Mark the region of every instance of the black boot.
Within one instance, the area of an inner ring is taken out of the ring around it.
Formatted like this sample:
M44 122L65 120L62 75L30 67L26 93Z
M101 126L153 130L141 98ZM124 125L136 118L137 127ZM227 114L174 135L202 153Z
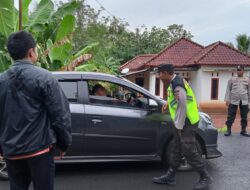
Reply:
M250 137L250 135L246 130L242 130L240 133L241 135L246 137Z
M224 133L224 136L231 136L231 131L228 131Z
M195 184L194 190L207 190L212 183L213 181L209 174L208 173L206 169L202 168L198 170L198 171L200 175L200 179L196 185Z
M175 175L176 177L176 171L174 169L170 168L165 175L158 177L154 177L152 181L155 183L160 184L165 184L171 186L175 186L176 184Z
M227 125L227 132L224 133L224 136L231 136L231 127L228 127Z

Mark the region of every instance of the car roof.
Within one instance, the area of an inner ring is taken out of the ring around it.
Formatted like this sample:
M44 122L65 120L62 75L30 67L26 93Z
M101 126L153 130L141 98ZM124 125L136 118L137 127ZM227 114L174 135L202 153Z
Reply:
M74 78L84 79L88 79L98 77L98 76L101 77L115 77L119 78L119 77L109 74L97 72L85 72L69 71L59 71L57 72L52 72L54 76L58 77L59 78L63 78L61 79L65 78L65 79L73 77L71 76L75 76Z
M80 80L102 80L120 84L142 92L150 97L153 97L159 100L159 98L154 95L150 92L143 88L128 80L127 79L120 76L117 76L109 74L96 72L81 72L69 71L65 71L63 72L52 72L55 77L60 80Z
M59 80L92 80L105 80L116 83L124 85L142 92L150 97L153 97L161 101L161 99L145 89L128 80L127 79L120 76L117 76L109 74L96 72L85 72L67 71L57 71L51 73ZM1 72L0 75L2 74Z

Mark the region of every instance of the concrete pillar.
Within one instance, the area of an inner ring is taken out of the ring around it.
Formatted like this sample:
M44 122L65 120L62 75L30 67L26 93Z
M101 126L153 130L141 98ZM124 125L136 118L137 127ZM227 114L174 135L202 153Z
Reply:
M151 72L149 76L149 91L153 94L155 94L155 89L156 81L156 77L155 73L153 73Z
M160 97L163 98L164 98L164 82L163 84L162 80L160 80Z

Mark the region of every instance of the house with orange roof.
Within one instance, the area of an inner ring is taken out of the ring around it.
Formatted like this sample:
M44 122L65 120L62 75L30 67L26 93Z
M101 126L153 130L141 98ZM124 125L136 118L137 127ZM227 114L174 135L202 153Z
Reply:
M195 93L198 101L200 105L205 105L214 103L219 104L224 104L224 98L228 80L233 76L237 76L236 69L236 65L244 65L247 77L250 69L250 56L242 53L236 49L220 41L207 46L203 46L191 40L185 38L181 38L167 47L157 54L141 55L138 56L121 66L120 70L128 67L129 71L125 76L125 77L150 91L154 94L166 99L166 88L163 84L163 82L159 80L158 75L154 71L161 63L172 63L175 67L176 73L184 78L189 82Z

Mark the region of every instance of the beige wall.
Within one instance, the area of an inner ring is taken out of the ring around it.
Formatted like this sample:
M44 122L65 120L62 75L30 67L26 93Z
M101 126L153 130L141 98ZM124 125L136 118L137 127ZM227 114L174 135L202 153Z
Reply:
M146 88L144 89L149 90L149 72L147 71L144 72L130 75L125 77L126 78L132 82L134 83L136 82L136 78L144 78L144 84L143 88Z
M149 72L148 71L144 73L144 88L147 90L149 90Z
M132 82L135 83L135 75L131 75L124 77L126 78Z

